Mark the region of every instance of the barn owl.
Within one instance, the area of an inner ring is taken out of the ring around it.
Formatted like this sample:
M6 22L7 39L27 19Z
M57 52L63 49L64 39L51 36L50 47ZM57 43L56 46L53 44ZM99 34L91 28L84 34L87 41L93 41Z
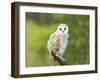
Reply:
M62 58L66 47L67 47L69 34L68 33L68 25L64 24L59 24L55 32L52 34L51 35L48 41L48 45L47 45L49 53L50 56L48 57L52 57L52 53L51 55L52 51L58 56Z

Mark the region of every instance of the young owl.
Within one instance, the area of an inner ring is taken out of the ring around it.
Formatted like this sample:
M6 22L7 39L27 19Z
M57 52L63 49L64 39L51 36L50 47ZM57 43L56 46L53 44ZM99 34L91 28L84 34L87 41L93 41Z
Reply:
M67 47L68 39L69 36L68 31L68 25L64 24L59 24L56 31L52 34L51 35L48 41L48 45L46 46L48 46L48 50L50 55L51 58L52 56L52 51L58 56L62 58L66 47Z

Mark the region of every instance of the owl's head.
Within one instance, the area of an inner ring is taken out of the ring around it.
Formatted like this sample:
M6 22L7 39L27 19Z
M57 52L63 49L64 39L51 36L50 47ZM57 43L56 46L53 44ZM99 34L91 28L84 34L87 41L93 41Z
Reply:
M62 35L66 35L68 32L68 25L64 24L59 24L57 28L57 33L61 34Z

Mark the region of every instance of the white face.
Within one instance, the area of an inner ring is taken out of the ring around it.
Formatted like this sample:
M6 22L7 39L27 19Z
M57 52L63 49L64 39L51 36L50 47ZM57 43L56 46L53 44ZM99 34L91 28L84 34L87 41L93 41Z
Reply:
M58 33L62 35L66 35L68 32L68 26L65 24L59 24L57 30Z

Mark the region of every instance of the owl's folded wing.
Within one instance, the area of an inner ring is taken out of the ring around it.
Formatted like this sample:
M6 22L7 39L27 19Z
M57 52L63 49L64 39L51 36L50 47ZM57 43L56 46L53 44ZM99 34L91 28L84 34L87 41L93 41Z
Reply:
M49 53L51 53L51 51L54 45L55 41L55 34L57 33L53 33L53 35L52 33L48 41L48 45L47 45Z

